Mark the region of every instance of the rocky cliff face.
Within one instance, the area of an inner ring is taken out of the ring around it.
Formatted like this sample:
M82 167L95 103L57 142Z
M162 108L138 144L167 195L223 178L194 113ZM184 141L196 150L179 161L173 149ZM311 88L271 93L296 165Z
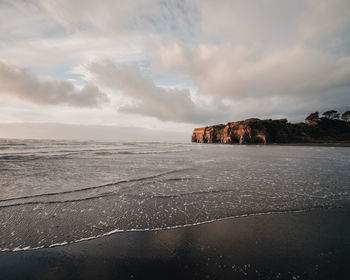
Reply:
M350 142L350 124L343 121L337 120L322 119L315 124L312 125L304 123L299 123L295 124L289 123L286 119L276 120L269 120L249 119L247 120L227 123L226 125L221 124L199 128L195 128L192 135L192 142L203 143L245 144L254 143L266 144L269 143L290 143L335 142Z
M236 143L242 144L247 143L259 143L266 144L266 134L264 131L254 128L249 125L250 119L245 121L232 122L225 125L217 125L200 128L195 128L192 135L192 142L203 143L223 143L227 144Z

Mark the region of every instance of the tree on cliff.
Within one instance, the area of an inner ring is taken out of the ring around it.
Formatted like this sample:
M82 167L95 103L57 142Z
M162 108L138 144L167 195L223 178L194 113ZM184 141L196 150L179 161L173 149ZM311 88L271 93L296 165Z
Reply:
M350 120L350 111L347 111L343 113L341 117L341 119L347 122L349 122Z
M322 114L325 118L332 119L339 119L339 115L340 115L337 111L333 110L328 110L330 111L327 111Z
M319 112L315 112L313 113L312 113L305 119L307 123L312 124L317 123L315 122L319 120Z

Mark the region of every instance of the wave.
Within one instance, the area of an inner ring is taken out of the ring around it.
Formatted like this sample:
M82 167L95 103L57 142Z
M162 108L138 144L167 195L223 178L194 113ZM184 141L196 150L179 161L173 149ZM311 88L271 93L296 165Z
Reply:
M35 155L31 154L27 154L21 155L16 154L10 155L12 154L8 154L6 155L1 155L0 157L0 161L28 161L35 160L41 158L40 156Z
M277 210L258 212L252 212L212 219L195 223L190 223L186 224L176 225L166 227L144 228L140 229L136 228L128 229L119 229L117 228L102 234L87 237L83 237L72 241L66 241L58 242L45 246L32 247L28 246L24 247L17 247L12 249L8 248L0 248L0 252L11 252L18 251L37 250L45 248L50 248L62 246L91 240L108 236L118 233L127 232L138 232L159 231L198 226L222 221L232 219L243 218L251 216L274 215L281 215L291 213L301 213L311 211L323 210L338 209L344 209L349 207L347 206L328 207L326 206L318 206L314 207L300 209L299 208L293 209Z
M32 205L43 204L41 205L55 204L64 203L75 202L79 202L91 200L96 199L103 197L112 196L117 194L114 192L107 192L109 193L105 193L95 196L73 199L61 200L37 201L30 201L19 203L14 203L10 204L0 205L0 209L3 208L13 207L17 206Z
M180 193L176 194L162 195L156 195L150 196L153 198L175 198L188 196L193 195L209 194L214 193L222 193L237 192L237 190L235 189L224 189L220 190L211 190L199 191Z
M68 157L69 156L78 154L71 152L73 153L59 154L43 155L42 153L34 154L17 154L11 155L9 154L0 156L0 162L24 162L37 160L42 159L50 160L51 159L64 159Z
M53 204L75 202L79 202L91 200L111 196L120 195L121 193L114 190L112 191L106 192L86 197L60 200L42 200L28 201L8 204L0 205L0 209L9 207L27 205L44 204ZM173 194L146 195L141 196L144 199L165 199L178 198L195 195L212 194L220 194L236 192L238 191L235 189L222 189L220 190L208 190L188 192ZM198 178L186 177L182 177L180 178L167 178L161 182L181 181L197 179ZM152 176L153 177L146 177L137 179L133 179L126 181L120 181L120 183L129 182L137 182L148 179L157 178ZM56 195L51 193L49 194L43 194L30 196L21 198L25 199L36 197L45 197L49 196ZM19 198L12 198L8 199L0 200L0 203L9 201L20 200ZM87 189L81 189L77 190L57 193L62 194L83 191ZM123 196L128 197L140 197L136 194L125 194L124 192ZM259 193L253 192L254 195L261 195L266 196L266 194ZM297 197L290 197L289 200L295 200ZM251 196L251 194L249 195L240 194L241 197L246 196ZM119 185L116 183L108 186ZM271 196L268 197L271 198Z
M0 202L1 203L12 201L28 199L42 197L47 197L59 195L83 192L87 190L91 190L114 186L124 183L138 182L146 180L151 179L157 178L162 176L175 173L184 171L191 170L191 168L185 168L181 169L177 169L164 172L148 176L138 178L130 179L125 179L114 182L101 185L93 186L80 189L63 191L59 192L53 192L41 194L32 195L2 199L1 198ZM73 200L53 201L32 201L20 203L8 204L4 205L0 205L0 208L29 204L46 203L54 203L78 201L86 199L91 199L98 198L98 195L93 197Z
M160 150L142 151L120 151L112 153L114 154L133 154L137 155L146 154L157 154L170 153L183 152L187 152L191 150L189 149L177 149L175 150L163 150L165 151Z
M99 152L94 152L95 155L111 155L115 153L112 152L103 151Z
M29 146L27 144L23 143L6 143L2 142L0 145L3 146Z
M187 149L183 149L163 150L129 150L107 149L83 149L81 150L58 150L42 151L38 151L34 153L22 152L24 153L4 153L0 154L0 161L10 161L23 162L41 159L63 159L69 156L77 155L90 152L95 155L105 155L105 156L117 154L124 155L138 155L157 154L170 153L183 152L187 152L191 150ZM0 151L2 149L4 150L9 148L6 147L0 147Z

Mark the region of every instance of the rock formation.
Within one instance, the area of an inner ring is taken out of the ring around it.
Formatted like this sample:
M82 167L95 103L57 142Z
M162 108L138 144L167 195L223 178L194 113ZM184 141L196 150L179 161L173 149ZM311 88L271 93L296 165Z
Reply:
M193 132L191 141L199 143L208 143L241 144L258 143L262 144L273 143L320 143L341 142L350 143L350 124L344 121L338 120L333 120L322 118L315 124L299 123L294 124L290 123L285 119L275 120L261 120L253 118L247 120L227 123L226 125L222 124L199 128L195 128Z

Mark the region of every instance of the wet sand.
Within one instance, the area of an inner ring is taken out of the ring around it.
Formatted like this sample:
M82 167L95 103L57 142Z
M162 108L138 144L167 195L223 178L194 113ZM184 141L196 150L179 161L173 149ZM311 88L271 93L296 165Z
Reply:
M0 252L0 279L329 279L350 279L350 208L322 209L291 213L280 213L233 218L194 226L166 230L139 232L122 232L105 237L63 246L29 251L9 252Z

